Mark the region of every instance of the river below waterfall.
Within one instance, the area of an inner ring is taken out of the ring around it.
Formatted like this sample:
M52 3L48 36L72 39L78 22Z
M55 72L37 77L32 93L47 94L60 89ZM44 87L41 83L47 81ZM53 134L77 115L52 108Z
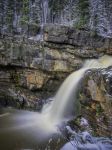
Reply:
M51 134L48 134L41 130L43 129L40 128L40 123L38 122L42 122L39 119L39 115L37 112L33 112L20 110L13 109L9 108L11 109L6 109L1 112L0 117L0 150L21 150L26 149L43 150L48 149L49 146L51 150L59 149L65 142L65 140L64 140L59 132ZM41 124L42 128L46 128L46 126L45 124Z
M79 70L71 74L63 83L55 96L53 101L45 105L40 113L31 111L11 109L11 108L6 109L2 110L0 108L1 113L0 118L0 150L22 150L26 149L39 150L61 150L59 149L66 150L111 150L112 148L112 140L107 138L95 138L86 131L82 132L84 133L79 132L77 133L70 128L69 125L66 129L67 121L70 120L72 115L76 117L79 113L80 109L79 108L79 102L77 98L76 99L76 95L78 88L78 86L86 70L93 68L105 68L111 66L112 66L112 58L109 56L105 55L100 58L96 60L96 59L86 61L82 69ZM69 131L69 137L65 136L67 135L62 133L64 128L68 133Z
M111 150L112 148L112 140L111 140L107 138L95 138L91 136L88 132L78 133L78 134L73 131L68 127L68 131L69 133L70 131L72 139L67 139L58 129L58 127L56 132L47 134L47 132L45 132L42 129L46 128L46 124L41 124L42 122L39 117L40 114L36 113L38 112L33 112L22 110L18 110L10 108L6 109L2 109L0 116L0 150L61 150L88 150ZM40 125L43 127L41 128Z

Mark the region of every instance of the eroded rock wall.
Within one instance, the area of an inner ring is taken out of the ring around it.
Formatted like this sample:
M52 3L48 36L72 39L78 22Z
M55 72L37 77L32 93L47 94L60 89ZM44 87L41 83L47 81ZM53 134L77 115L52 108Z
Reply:
M67 46L63 44L61 45L44 42L36 41L20 36L5 36L0 38L0 69L1 77L0 88L1 96L0 101L1 99L1 104L8 105L12 105L12 101L16 104L15 100L18 101L18 91L19 93L19 97L24 94L25 98L25 99L29 100L34 101L37 99L43 99L54 95L62 82L70 73L79 68L82 66L83 60L79 57L75 57L74 53L68 52L75 50L73 49L75 48L70 45ZM3 101L9 99L8 97L10 97L11 101L5 102L3 104Z
M111 136L112 134L112 86L111 88L112 80L112 67L110 67L106 69L98 69L90 70L85 73L85 75L81 89L79 96L79 97L81 104L82 109L81 110L81 115L87 119L88 119L89 122L93 130L96 135L104 136Z
M65 26L55 25L46 25L44 29L45 34L44 35L44 39L45 41L60 44L68 44L74 46L74 51L75 55L77 55L81 57L86 57L86 58L98 56L105 53L106 54L112 54L112 39L110 38L105 38L98 35L97 32L95 35L92 31L80 30L76 30L76 29Z
M37 108L37 104L40 99L43 100L49 97L54 96L57 90L65 78L72 72L82 67L86 59L97 58L106 54L112 55L112 12L112 2L108 0L68 0L52 0L24 0L20 1L16 0L1 0L0 3L0 105L7 106L12 106L20 108L28 107ZM110 135L111 133L111 105L112 98L111 91L111 82L112 78L111 71L112 73L111 67L103 70L101 69L90 71L83 81L84 85L79 97L82 107L82 113L88 118L94 114L94 118L90 118L90 122L96 124L95 130L97 127L101 129L99 135ZM38 36L42 36L43 32L44 41L38 41ZM45 31L42 31L43 27ZM51 23L53 24L46 24Z
M59 87L65 78L72 72L76 70L81 68L86 60L92 58L97 58L103 55L108 54L112 54L112 42L110 38L103 38L97 35L93 36L90 32L82 30L74 30L73 28L69 28L65 26L60 26L58 25L54 26L49 24L45 26L44 31L44 41L37 41L33 38L31 39L24 36L17 35L11 36L6 35L0 37L0 105L7 106L13 106L19 108L32 108L38 110L40 110L42 106L46 101L47 98L54 96ZM111 115L112 98L111 91L112 69L110 68L105 69L91 70L87 72L85 77L84 77L82 89L79 95L79 99L81 104L81 112L84 117L88 119L93 129L97 135L103 135L110 136L112 124Z

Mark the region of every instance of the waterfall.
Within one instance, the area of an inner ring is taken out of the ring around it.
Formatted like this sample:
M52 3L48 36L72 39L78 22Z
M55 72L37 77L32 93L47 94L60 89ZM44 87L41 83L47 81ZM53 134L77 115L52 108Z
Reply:
M73 106L75 113L76 116L79 110L78 106L78 102L79 103L77 99L76 98L76 94L78 89L79 83L83 76L86 70L94 68L105 68L112 65L112 57L110 56L105 55L98 59L87 60L84 65L81 69L71 74L64 82L61 86L56 95L53 102L50 107L50 109L46 108L48 109L48 112L46 113L47 118L46 120L48 121L51 126L55 124L55 125L58 124L64 120L67 119L68 115L71 111L71 106ZM42 112L42 114L46 114L44 112L46 112L45 110L45 108Z
M68 112L70 113L72 108L73 102L72 104L73 100L75 102L74 107L76 106L77 110L75 112L76 115L78 112L78 101L75 101L76 94L77 92L77 88L78 84L82 77L86 69L84 68L85 69L80 69L80 70L73 73L66 79L58 91L55 97L55 100L53 104L50 112L51 118L51 120L55 120L55 122L57 118L57 121L64 119L65 119L64 116L66 117L69 116ZM54 116L55 114L55 118Z
M7 128L7 130L14 130L27 128L28 129L30 128L38 130L39 134L35 133L37 137L38 135L40 139L40 135L42 135L44 137L48 136L54 133L57 133L58 128L56 127L59 126L64 122L62 121L67 121L69 120L71 116L70 116L72 112L71 112L74 108L74 117L75 115L76 117L80 110L79 104L79 100L76 98L76 94L77 94L81 79L82 79L86 70L94 68L105 68L109 66L112 66L112 57L106 55L98 59L87 60L81 69L72 73L64 82L61 86L57 92L57 93L53 99L55 99L49 104L45 104L43 108L42 112L38 113L37 112L33 112L21 111L20 115L18 112L13 114L12 117L10 114L10 119L12 122L12 126L11 126L4 128L5 132ZM5 116L1 116L2 119Z
M86 61L81 69L72 73L72 74L67 77L67 78L63 83L57 92L57 93L53 99L55 99L49 104L45 104L41 112L39 113L28 115L27 116L23 114L21 117L21 115L17 117L15 114L15 116L16 120L20 122L20 125L17 126L12 128L12 129L16 128L15 129L28 127L35 126L40 132L44 134L45 137L46 133L48 135L54 133L56 133L58 128L57 127L59 124L60 126L62 122L65 121L69 120L72 114L71 114L74 109L74 114L72 115L77 116L80 110L79 103L79 101L76 96L78 89L80 85L80 82L83 77L86 70L94 68L107 68L108 66L112 66L112 57L107 55L106 55L104 56L103 56L98 59L91 59ZM22 120L24 120L24 118L28 118L27 123L21 124ZM29 119L31 118L32 120Z

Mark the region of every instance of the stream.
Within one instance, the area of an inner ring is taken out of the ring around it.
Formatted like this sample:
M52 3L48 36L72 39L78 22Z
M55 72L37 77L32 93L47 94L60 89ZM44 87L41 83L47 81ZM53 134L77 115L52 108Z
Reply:
M77 98L76 97L77 90L79 90L78 87L79 84L84 75L85 71L92 68L104 68L108 67L112 65L112 58L109 56L105 55L98 59L88 60L87 60L82 68L68 76L57 92L52 102L44 105L41 112L36 112L24 110L19 110L10 108L4 109L0 109L0 150L36 150L92 150L112 150L112 139L100 137L99 138L95 137L93 137L86 131L77 133L70 128L72 127L67 126L67 121L69 121L74 116L76 117L79 113L79 102ZM69 138L64 134L62 133L63 129L65 129L69 134Z
M72 135L71 136L69 140L62 132L58 130L58 126L56 131L51 133L45 132L45 130L41 130L47 127L46 126L46 125L42 123L42 121L40 118L40 114L36 112L34 112L23 110L17 110L12 108L8 108L6 109L2 109L0 115L0 150L111 150L112 148L112 139L100 137L99 138L95 137L92 137L87 131L83 132L77 133L74 131L68 126L66 126L67 132ZM66 128L65 127L61 127L64 128Z
M7 108L9 109L4 109L1 111L0 118L0 150L21 150L25 149L42 150L48 149L48 147L53 150L58 149L62 146L65 141L62 137L62 136L59 132L51 134L48 134L42 131L42 129L38 127L40 126L45 127L45 124L42 124L38 125L40 120L39 115L37 112L33 112L21 110L11 109L13 108Z

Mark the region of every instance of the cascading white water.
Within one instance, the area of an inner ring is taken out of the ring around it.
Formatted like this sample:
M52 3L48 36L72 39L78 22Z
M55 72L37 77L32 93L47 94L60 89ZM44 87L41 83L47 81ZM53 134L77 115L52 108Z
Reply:
M21 149L29 148L33 147L35 150L34 145L40 144L41 140L43 141L50 138L56 135L60 134L60 131L58 130L63 121L67 121L65 120L68 119L68 113L65 112L71 112L71 107L73 104L75 112L74 116L75 115L77 114L78 103L78 99L75 98L79 84L80 81L84 74L87 69L94 68L105 68L112 65L112 57L108 56L104 56L99 59L89 60L85 63L82 69L73 73L67 78L58 91L52 103L47 105L43 107L43 111L41 113L19 110L10 109L5 111L4 110L4 114L0 115L0 142L0 147L1 149L5 149L9 148L8 146L12 145L11 150L16 148L18 147L15 148L15 143L19 141L21 148L19 147ZM107 138L105 139L100 139L102 140L93 137L86 132L78 133L78 134L74 131L69 128L66 129L70 131L70 134L72 134L72 130L75 136L73 140L64 145L61 150L79 150L77 149L90 150L110 150L112 147L112 141ZM73 102L75 102L74 106ZM9 139L8 137L10 137L10 141ZM3 144L6 143L8 144ZM32 147L27 147L30 146Z
M9 116L12 121L12 126L7 128L3 129L6 131L6 129L9 130L14 130L27 128L27 129L31 128L36 130L40 133L35 133L40 139L40 135L42 135L45 137L53 133L57 132L58 127L56 126L61 125L62 122L68 120L71 112L73 106L73 109L76 116L79 110L78 105L79 107L79 102L76 96L80 81L82 78L86 70L94 68L105 68L109 66L112 66L112 57L106 55L102 57L98 59L87 60L82 68L82 69L79 70L71 74L64 82L58 91L52 102L43 107L43 109L41 113L31 112L33 113L27 112L21 112L22 114L16 113L18 114L15 113L11 116L13 117Z
M75 112L77 115L78 102L76 98L76 95L79 82L83 76L86 70L93 68L105 68L112 65L112 57L106 55L98 59L87 60L84 65L83 68L71 74L64 82L58 91L55 97L53 102L50 107L50 108L46 114L46 117L47 117L46 121L48 121L50 126L58 124L67 118L67 113L65 112L68 112L72 109L70 108L73 104L73 102L75 102L74 109L76 109ZM45 115L44 111L43 109L42 114L44 114Z

